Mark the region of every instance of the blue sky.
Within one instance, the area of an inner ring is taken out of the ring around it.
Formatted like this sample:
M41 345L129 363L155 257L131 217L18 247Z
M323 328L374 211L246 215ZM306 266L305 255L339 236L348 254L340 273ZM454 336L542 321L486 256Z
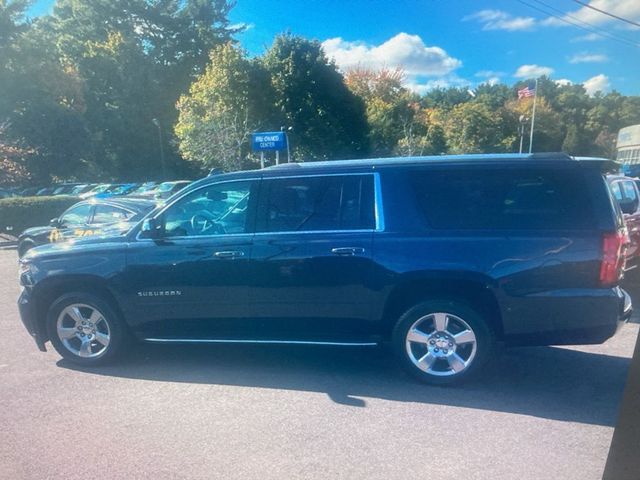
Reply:
M408 86L421 93L436 86L474 86L483 82L500 82L508 84L540 74L549 74L554 80L583 83L589 92L617 90L627 95L640 95L640 29L582 6L574 0L500 0L489 2L469 0L239 0L230 17L233 23L247 25L246 31L237 37L250 54L260 54L271 44L275 35L286 30L323 42L326 51L343 70L357 65L394 67L401 66L406 70ZM592 6L640 23L640 0L586 0ZM33 16L48 12L53 1L39 0L32 9ZM588 30L569 25L566 21L579 24ZM630 42L636 45L606 37L608 35Z

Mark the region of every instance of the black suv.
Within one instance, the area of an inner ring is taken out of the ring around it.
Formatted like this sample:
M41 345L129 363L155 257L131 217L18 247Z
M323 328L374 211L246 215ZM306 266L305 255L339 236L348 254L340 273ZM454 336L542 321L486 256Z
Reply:
M486 155L346 161L288 164L263 170L214 175L190 185L147 216L124 237L91 239L34 248L20 262L20 278L24 289L18 302L23 322L41 350L48 339L62 356L84 365L102 364L120 352L129 336L148 342L372 345L388 341L407 370L423 380L441 384L466 377L481 369L497 342L524 345L600 343L611 337L631 312L631 300L618 285L623 269L627 233L602 173L614 165L603 159L577 159L561 154L528 155Z

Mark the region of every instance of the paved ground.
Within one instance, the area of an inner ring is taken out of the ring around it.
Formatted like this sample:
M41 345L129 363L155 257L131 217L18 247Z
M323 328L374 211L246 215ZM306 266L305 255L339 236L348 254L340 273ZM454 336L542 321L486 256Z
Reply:
M54 351L40 354L20 323L14 302L19 292L15 251L0 251L0 479L60 478L204 478L281 479L308 478L380 479L405 478L524 479L599 479L603 472L639 324L630 324L605 345L579 348L530 348L505 351L484 378L462 387L441 388L418 385L399 371L387 354L376 349L283 348L139 346L124 363L97 371L80 371L60 359Z

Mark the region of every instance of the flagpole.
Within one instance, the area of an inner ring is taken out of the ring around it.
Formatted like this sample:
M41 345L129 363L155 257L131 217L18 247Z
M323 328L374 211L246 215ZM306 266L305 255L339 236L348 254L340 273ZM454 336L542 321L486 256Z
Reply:
M538 93L538 80L536 77L535 84L535 90L533 108L531 123L529 153L530 155L532 152L533 141L534 129L535 121L536 105Z

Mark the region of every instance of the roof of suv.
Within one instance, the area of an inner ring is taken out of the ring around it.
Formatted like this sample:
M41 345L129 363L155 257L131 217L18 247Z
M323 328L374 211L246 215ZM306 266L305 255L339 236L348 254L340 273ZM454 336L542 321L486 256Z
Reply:
M259 176L267 178L278 176L294 176L299 173L312 174L338 173L342 171L359 172L380 168L396 166L413 166L429 164L470 165L475 164L492 165L523 163L521 162L547 164L560 163L590 165L605 170L612 171L618 169L618 164L609 159L589 157L574 157L564 153L536 153L532 154L479 154L381 158L306 162L302 163L285 163L268 167L262 170L250 170L216 174L205 177L190 184L180 192L184 194L208 184L226 180L236 180Z
M265 171L281 170L293 168L316 169L329 168L333 169L341 167L374 167L405 165L412 165L430 163L465 164L484 163L506 163L527 161L542 162L573 161L606 164L615 163L605 158L587 157L574 157L562 152L556 153L512 154L476 154L405 157L394 157L366 159L323 161L300 163L285 163L268 167Z

